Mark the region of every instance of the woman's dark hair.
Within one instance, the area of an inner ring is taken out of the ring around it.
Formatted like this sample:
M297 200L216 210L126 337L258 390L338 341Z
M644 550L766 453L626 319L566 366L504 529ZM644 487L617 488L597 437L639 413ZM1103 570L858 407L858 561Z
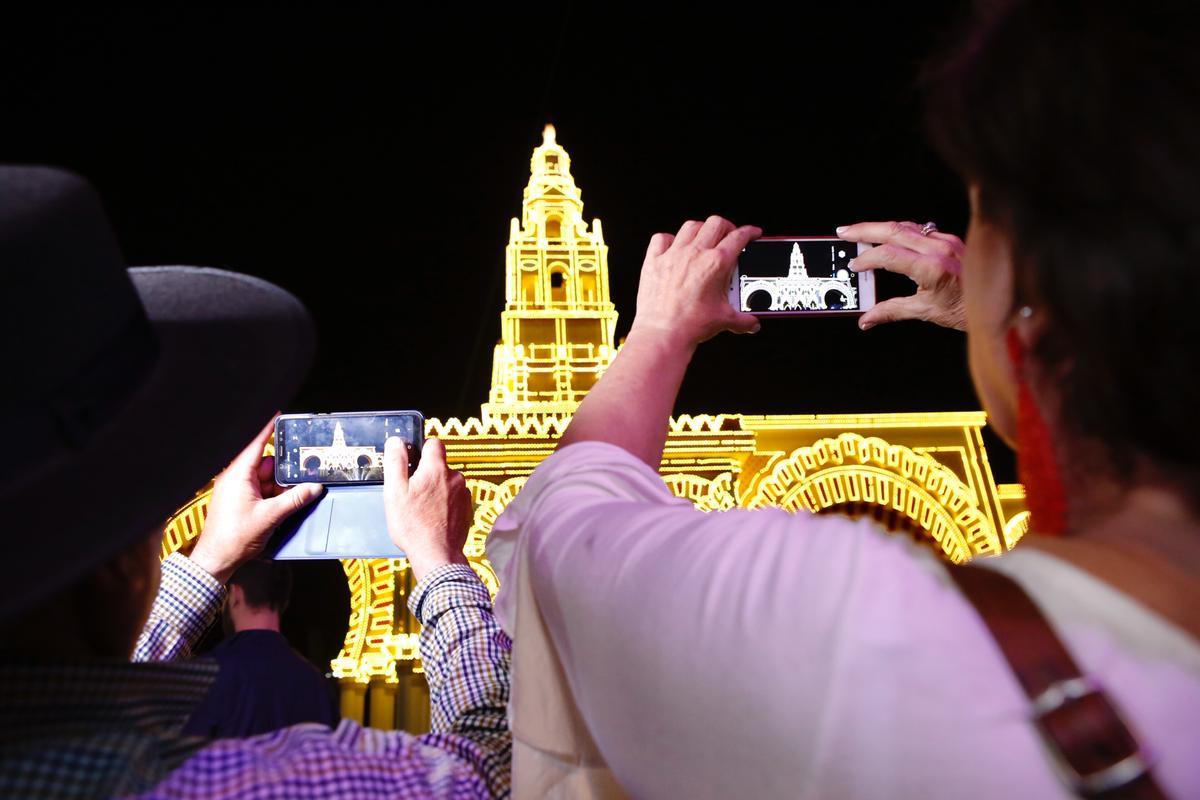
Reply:
M965 180L979 187L980 214L1006 232L1013 247L1017 297L1005 299L1015 306L1028 304L1046 315L1048 330L1032 355L1046 373L1057 377L1066 432L1105 446L1118 475L1126 477L1148 460L1157 471L1175 477L1195 501L1200 493L1200 381L1200 290L1200 46L1191 3L1120 0L1028 0L984 4L947 55L931 63L925 74L927 124L936 147Z
M285 610L290 598L292 583L292 574L289 566L284 563L260 559L247 562L237 569L229 580L229 585L241 585L247 605L258 608L268 607L281 613Z

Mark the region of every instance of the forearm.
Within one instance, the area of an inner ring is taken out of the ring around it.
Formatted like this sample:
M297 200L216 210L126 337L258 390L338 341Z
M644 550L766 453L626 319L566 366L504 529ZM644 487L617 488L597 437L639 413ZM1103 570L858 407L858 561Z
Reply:
M224 597L224 587L204 570L181 554L174 554L162 563L162 578L158 593L146 624L136 644L132 657L132 661L166 661L183 659L191 656L193 648L219 613Z
M685 372L694 351L693 346L656 329L640 329L635 326L612 364L586 396L559 442L559 448L582 441L603 441L620 447L655 469L659 468L668 431L669 421Z
M409 601L409 608L422 624L420 651L430 692L432 737L447 736L470 744L458 753L473 764L487 782L494 796L508 796L512 742L506 714L510 691L511 641L493 617L491 599L486 588L468 565L448 563L434 570L418 584Z
M472 738L484 737L490 740L497 734L507 735L506 711L510 687L511 641L493 617L489 593L468 565L449 564L431 572L417 588L410 601L410 608L422 623L420 650L430 691L432 729L436 732L457 734Z

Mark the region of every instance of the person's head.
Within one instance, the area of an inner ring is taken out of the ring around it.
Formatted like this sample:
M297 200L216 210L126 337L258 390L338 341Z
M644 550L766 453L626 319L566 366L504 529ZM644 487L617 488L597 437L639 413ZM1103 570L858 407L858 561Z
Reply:
M926 77L928 123L936 147L970 186L972 213L963 273L972 375L993 424L1010 440L1016 438L1016 377L1007 348L1012 345L1024 353L1022 375L1051 429L1064 467L1127 483L1168 483L1194 505L1200 497L1200 430L1192 418L1200 403L1200 289L1200 54L1189 23L1190 4L1108 0L1024 1L986 3L950 53L932 63Z
M280 630L280 618L290 599L292 583L292 574L289 566L285 563L269 560L254 560L241 565L228 582L229 593L224 610L224 622L227 629L236 632L252 629Z
M84 178L50 167L0 165L0 318L9 329L39 331L0 349L0 373L9 376L5 397L20 419L7 433L7 444L23 458L0 463L0 535L7 557L0 561L0 647L6 654L29 657L128 658L157 594L163 521L229 461L292 394L307 370L314 342L311 321L302 305L286 291L252 277L211 268L178 266L128 268L96 192ZM276 340L269 358L248 343Z

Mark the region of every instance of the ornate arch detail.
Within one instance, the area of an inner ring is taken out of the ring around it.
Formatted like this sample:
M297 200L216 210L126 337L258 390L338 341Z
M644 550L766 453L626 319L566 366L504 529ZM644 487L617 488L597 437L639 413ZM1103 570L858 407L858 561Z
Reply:
M176 551L189 552L204 525L212 490L211 483L172 515L164 528L160 558L165 559Z
M1030 522L1030 511L1021 511L1015 515L1005 523L1003 534L1005 548L1011 550L1028 531Z
M734 480L731 472L724 472L710 480L689 474L679 473L663 476L663 480L676 496L690 500L697 508L704 511L727 510L737 507L737 501L734 491Z
M874 503L899 512L916 522L940 547L947 559L960 564L977 555L1002 553L1000 539L984 513L977 507L970 489L954 473L931 457L875 437L867 438L855 433L844 433L835 438L822 438L810 446L799 448L777 463L745 505L750 508L776 506L793 511L805 509L814 513L849 503Z
M408 624L402 624L403 630L397 630L395 611L398 602L403 607L406 585L404 578L408 568L406 559L342 559L341 563L346 574L351 597L351 609L346 636L341 652L331 663L333 673L340 678L349 678L366 683L374 676L381 676L391 683L397 680L396 662L419 660L418 627L408 631Z
M527 476L506 479L500 485L477 479L467 479L467 486L470 491L474 508L473 520L464 550L471 564L493 597L499 589L498 579L485 553L486 539L494 523L508 503L512 501L527 481Z

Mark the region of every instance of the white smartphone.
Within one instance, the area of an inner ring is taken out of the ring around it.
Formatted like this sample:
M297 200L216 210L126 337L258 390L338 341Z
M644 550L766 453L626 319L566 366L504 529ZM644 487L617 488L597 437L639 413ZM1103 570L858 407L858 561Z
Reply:
M735 309L761 316L798 316L860 314L875 306L875 284L873 271L854 273L849 266L849 262L872 245L844 241L833 237L764 237L750 243L741 254L729 288L729 301Z

